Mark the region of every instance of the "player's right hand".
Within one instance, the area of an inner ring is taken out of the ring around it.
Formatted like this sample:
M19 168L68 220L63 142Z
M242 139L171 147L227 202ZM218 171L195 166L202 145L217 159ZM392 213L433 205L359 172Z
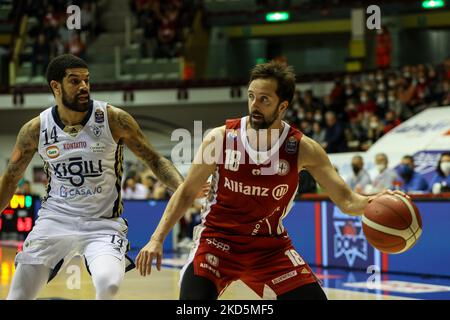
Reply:
M162 254L162 250L163 244L159 241L151 239L140 251L136 259L136 267L139 272L141 276L146 276L151 274L152 263L154 258L156 258L156 267L159 272L161 268Z
M201 189L196 196L196 199L200 199L206 197L210 191L211 187L211 183L210 182L206 182L202 187Z

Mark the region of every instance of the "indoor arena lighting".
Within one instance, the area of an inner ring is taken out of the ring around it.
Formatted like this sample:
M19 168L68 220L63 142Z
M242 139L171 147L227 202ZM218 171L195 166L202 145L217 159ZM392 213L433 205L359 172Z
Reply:
M266 14L266 21L269 22L274 22L285 21L289 20L289 13L287 12L271 12Z
M431 9L440 8L445 6L445 1L443 0L426 0L422 2L422 7L425 9Z

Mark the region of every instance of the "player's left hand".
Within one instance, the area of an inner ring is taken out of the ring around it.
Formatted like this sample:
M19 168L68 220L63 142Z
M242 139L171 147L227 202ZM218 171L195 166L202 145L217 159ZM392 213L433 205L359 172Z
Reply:
M156 258L156 266L158 271L162 270L161 269L162 253L162 249L163 245L162 242L155 240L151 239L140 251L136 259L136 267L139 272L141 276L146 276L151 274L152 263L154 258Z
M404 197L406 197L408 200L411 197L404 192L399 190L394 190L386 189L376 195L370 196L368 201L369 203L380 196L388 194L389 195L398 195Z

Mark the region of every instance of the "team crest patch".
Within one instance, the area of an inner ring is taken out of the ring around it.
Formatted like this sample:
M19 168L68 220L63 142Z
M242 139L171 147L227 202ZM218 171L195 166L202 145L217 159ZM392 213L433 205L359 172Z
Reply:
M294 136L290 136L292 137L289 137L285 147L285 151L289 154L293 154L297 153L298 146L298 142L296 138Z
M219 263L219 258L216 256L208 253L207 255L206 253L206 261L211 265L214 267L218 267Z
M104 112L100 109L96 109L95 114L95 122L98 123L103 123L104 121Z
M100 128L99 127L94 125L95 126L91 126L91 129L93 133L96 137L100 137L102 132Z
M281 159L277 164L277 174L281 176L284 176L288 174L290 170L290 166L288 161Z
M46 149L46 153L49 158L53 159L57 158L60 154L60 151L58 147L56 146L51 146Z

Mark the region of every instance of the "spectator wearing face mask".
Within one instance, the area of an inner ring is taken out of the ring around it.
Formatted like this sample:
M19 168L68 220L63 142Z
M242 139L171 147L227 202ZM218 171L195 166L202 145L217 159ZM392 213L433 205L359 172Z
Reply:
M325 142L325 131L318 122L314 122L312 126L312 134L311 138L323 146Z
M402 191L407 192L428 191L428 184L424 177L419 173L414 170L415 166L413 156L407 155L402 158L401 163L397 169L397 172L399 176L399 186Z
M368 92L366 91L362 91L360 95L360 104L358 105L357 112L364 115L363 116L364 118L368 118L368 115L371 114L375 113L377 111L377 107L375 103L369 96Z
M450 192L450 152L442 153L437 165L436 172L432 179L430 183L429 189L428 191L436 194L444 192Z
M314 116L313 119L315 122L319 122L321 125L323 121L323 115L321 110L319 109L318 109L314 112Z
M386 189L394 189L394 183L398 178L397 173L392 169L388 169L388 158L386 154L382 153L378 153L375 157L375 164L376 174L371 185L365 189L366 193L377 193L382 191Z
M361 147L363 151L365 151L369 149L383 134L383 125L380 121L377 115L371 115L367 124L367 140L363 143Z
M367 185L371 184L371 180L368 172L364 168L364 164L362 156L354 156L351 163L353 174L347 178L347 183L351 189L358 193L362 193L365 189Z
M381 116L381 117L385 114L388 109L388 103L386 99L386 95L385 92L381 91L379 91L376 96L376 101L377 111L378 109L377 115Z
M351 82L347 84L345 84L344 93L344 99L347 100L356 98L358 94L358 92Z
M387 112L385 116L385 124L383 129L383 133L385 134L400 124L401 124L401 122L394 111L391 110Z

